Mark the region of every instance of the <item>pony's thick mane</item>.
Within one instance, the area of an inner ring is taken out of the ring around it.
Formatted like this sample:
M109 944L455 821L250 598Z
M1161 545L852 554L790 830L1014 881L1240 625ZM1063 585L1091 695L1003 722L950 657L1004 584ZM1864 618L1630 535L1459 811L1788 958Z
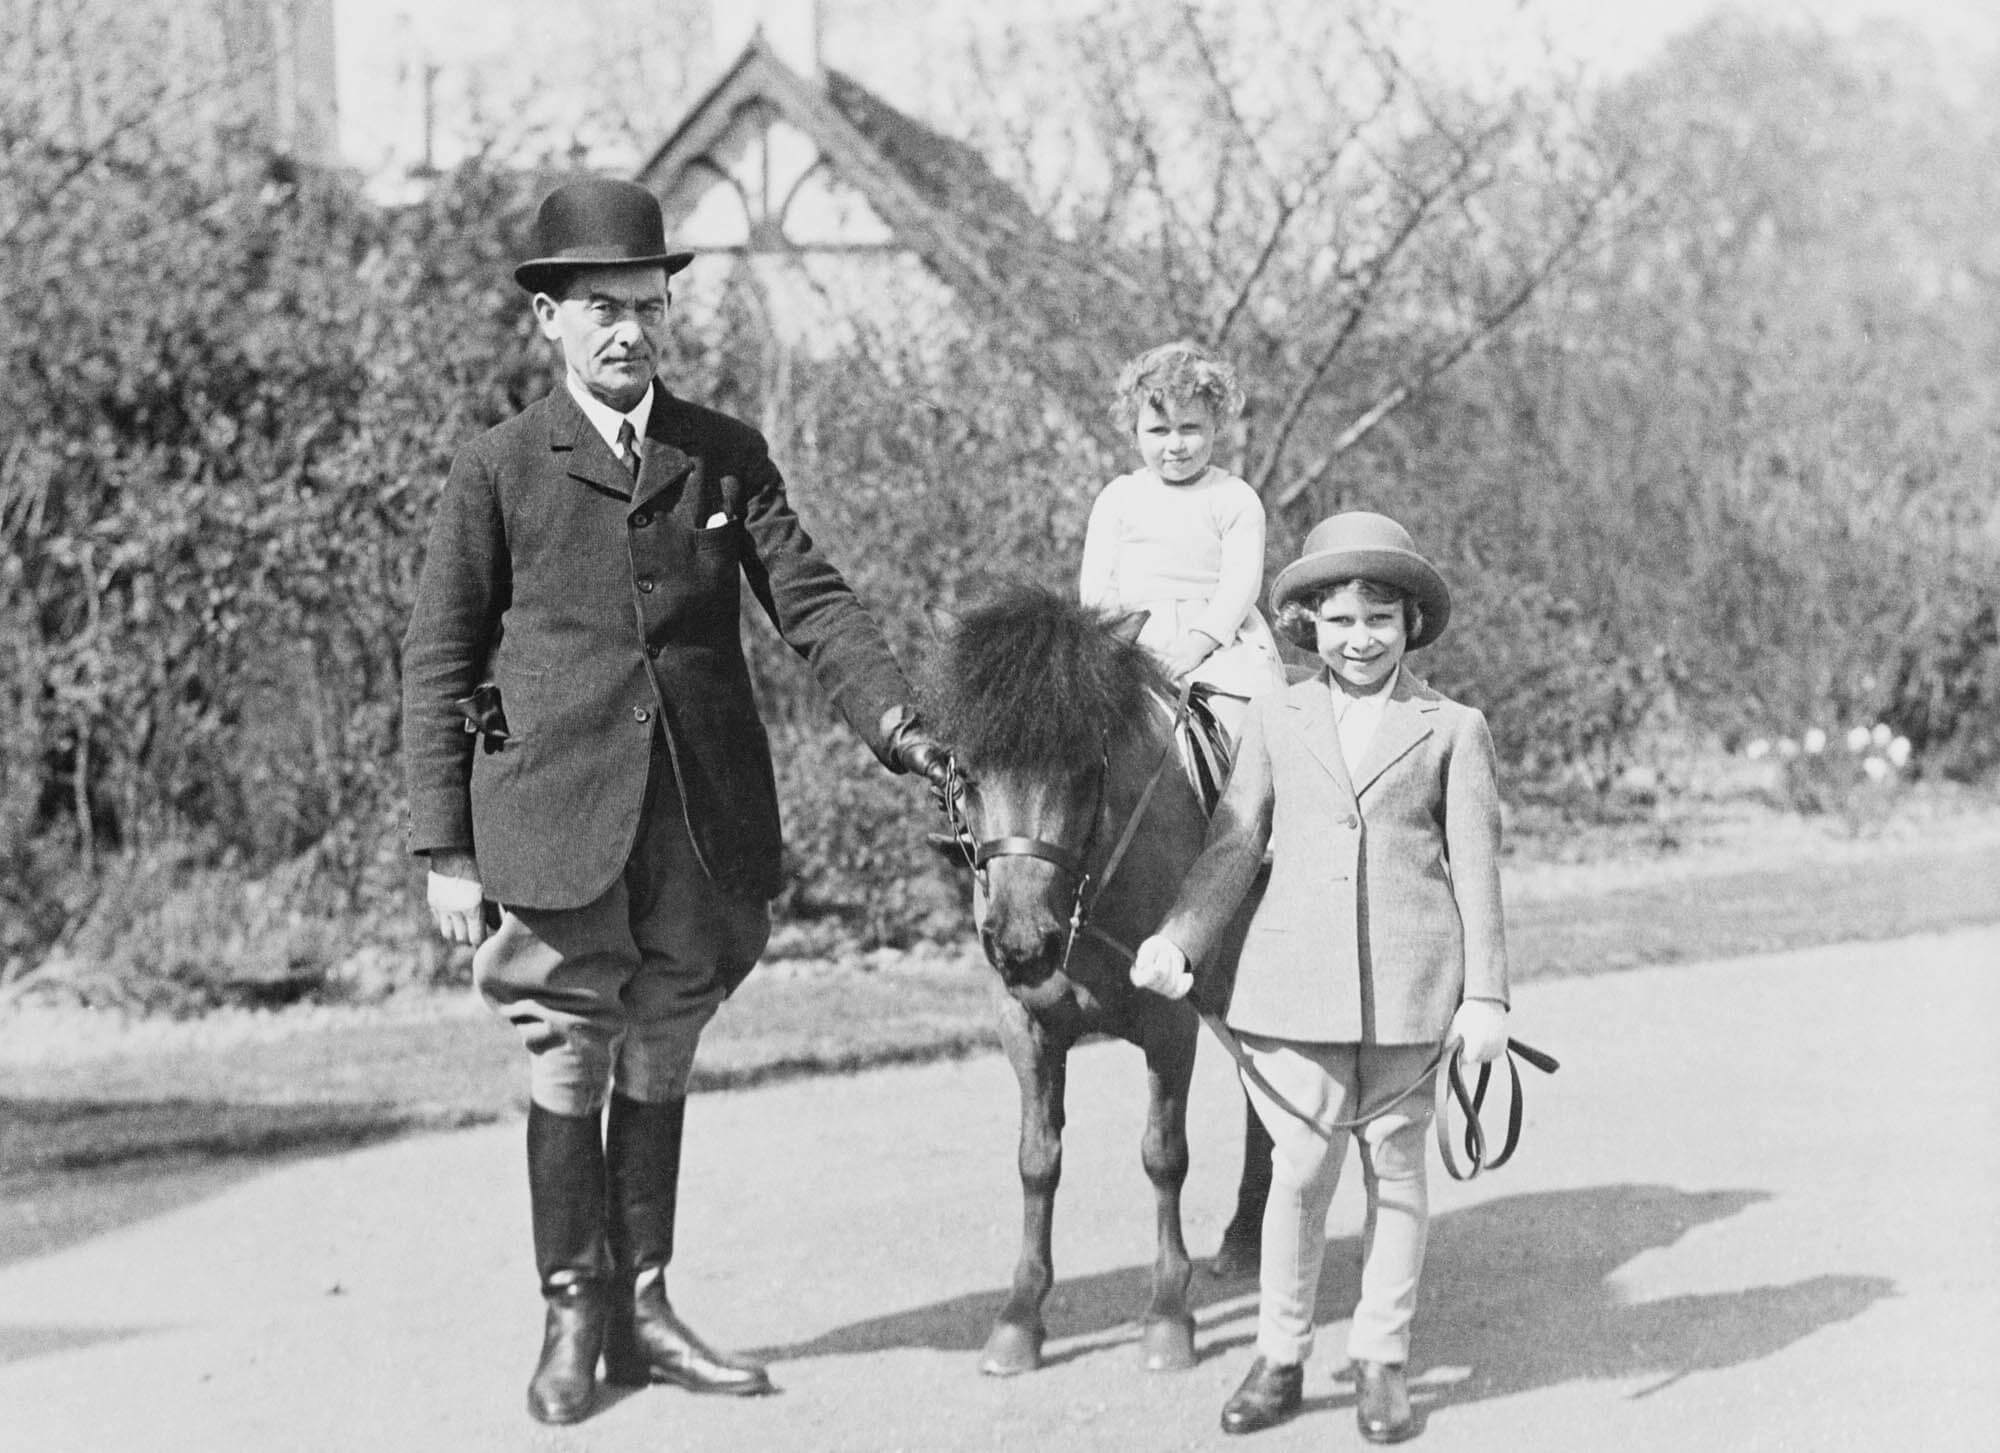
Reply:
M933 656L923 682L923 712L930 725L970 770L1078 771L1097 761L1107 744L1151 719L1150 701L1171 691L1165 672L1147 651L1112 634L1112 617L1041 586L1017 585L965 614Z

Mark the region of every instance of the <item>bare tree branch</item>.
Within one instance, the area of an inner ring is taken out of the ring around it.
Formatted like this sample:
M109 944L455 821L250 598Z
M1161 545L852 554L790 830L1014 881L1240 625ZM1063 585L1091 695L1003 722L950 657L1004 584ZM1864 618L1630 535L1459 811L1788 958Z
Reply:
M1279 494L1275 502L1281 511L1297 502L1325 478L1339 458L1373 432L1382 422L1472 352L1485 346L1541 289L1551 277L1576 258L1593 229L1600 213L1618 189L1623 173L1617 173L1584 203L1559 241L1533 270L1524 275L1501 301L1448 346L1426 357L1338 435L1329 449Z
M1242 149L1249 152L1259 173L1275 187L1281 184L1279 175L1264 152L1261 141L1244 118L1237 104L1233 90L1222 74L1207 35L1199 24L1193 5L1184 0L1177 12L1187 39L1210 84L1211 89Z
M1455 185L1476 160L1476 153L1462 151L1453 168L1440 180L1416 193L1394 232L1366 263L1356 290L1350 294L1340 322L1305 373L1295 383L1281 413L1274 437L1251 482L1261 496L1276 476L1292 436L1335 361L1345 349L1389 271L1389 264L1405 249L1441 200L1449 196Z

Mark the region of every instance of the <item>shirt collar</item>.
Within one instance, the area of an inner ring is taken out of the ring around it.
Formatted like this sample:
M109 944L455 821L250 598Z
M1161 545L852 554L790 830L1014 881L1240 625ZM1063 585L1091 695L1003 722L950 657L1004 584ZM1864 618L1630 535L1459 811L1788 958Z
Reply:
M1350 696L1344 692L1329 670L1327 684L1334 701L1336 718L1345 719L1351 710L1361 710L1365 715L1380 714L1397 690L1400 681L1401 665L1400 660L1390 677L1380 690L1364 696Z
M656 391L655 385L650 383L638 404L628 412L622 413L611 408L593 395L579 383L573 374L565 370L565 381L570 393L592 425L616 455L618 451L618 437L621 425L629 420L638 439L644 440Z

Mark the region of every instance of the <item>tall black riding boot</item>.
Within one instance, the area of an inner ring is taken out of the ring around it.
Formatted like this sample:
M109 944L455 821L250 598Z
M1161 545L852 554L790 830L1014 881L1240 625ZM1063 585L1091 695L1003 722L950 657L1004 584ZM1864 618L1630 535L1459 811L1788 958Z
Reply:
M531 1416L544 1423L571 1423L586 1417L595 1403L597 1366L606 1334L606 1179L598 1116L565 1117L531 1103L528 1119L527 1146L536 1263L546 1307L544 1344L526 1395Z
M665 1269L671 1259L686 1099L647 1103L612 1094L607 1133L612 1298L605 1344L606 1381L623 1387L664 1381L695 1392L752 1395L773 1391L766 1369L752 1360L711 1349L675 1315L665 1293Z

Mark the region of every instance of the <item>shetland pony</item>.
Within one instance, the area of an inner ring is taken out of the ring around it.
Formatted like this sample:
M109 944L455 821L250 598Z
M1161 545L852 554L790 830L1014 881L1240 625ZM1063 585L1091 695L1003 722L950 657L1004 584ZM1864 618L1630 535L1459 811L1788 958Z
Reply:
M1189 1289L1192 1268L1181 1225L1181 1194L1189 1163L1185 1115L1199 1023L1192 1006L1129 985L1130 950L1163 919L1206 834L1207 809L1179 763L1175 690L1156 660L1134 642L1144 615L1112 618L1050 591L1022 585L942 625L922 690L925 719L950 749L960 771L954 813L956 846L974 866L974 918L984 954L996 973L1002 1039L1021 1093L1019 1164L1024 1203L1022 1244L1009 1295L983 1350L982 1371L1005 1376L1038 1368L1046 1333L1042 1308L1053 1282L1052 1217L1061 1164L1066 1053L1085 1035L1108 1034L1139 1047L1146 1063L1150 1107L1140 1157L1155 1194L1157 1251L1140 1343L1149 1370L1183 1369L1195 1362ZM1270 1169L1268 1136L1246 1105L1246 1147L1237 1210L1217 1260L1221 1275L1253 1272ZM1240 911L1224 952L1202 967L1198 994L1217 1004L1226 996L1255 892Z

